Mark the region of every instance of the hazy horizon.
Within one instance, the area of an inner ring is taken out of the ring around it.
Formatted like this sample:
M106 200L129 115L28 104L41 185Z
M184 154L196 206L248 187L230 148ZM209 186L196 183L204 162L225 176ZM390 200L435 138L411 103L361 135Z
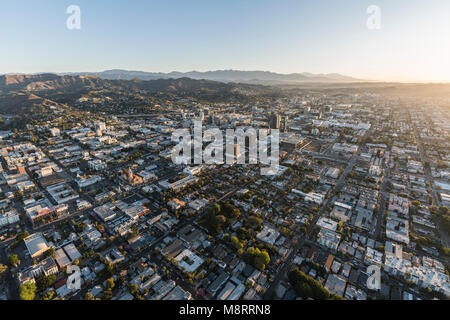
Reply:
M138 72L159 73L163 74L178 73L200 72L203 73L207 72L226 71L233 71L256 72L269 72L284 75L309 73L315 75L321 75L338 74L343 76L352 77L359 81L349 82L343 82L343 84L348 83L362 83L366 82L381 83L385 82L386 83L424 84L446 84L450 83L450 80L394 80L364 79L357 78L351 75L334 72L314 73L306 71L302 72L298 72L284 73L276 72L269 70L257 70L225 69L203 70L189 70L183 71L175 70L167 72L146 70L137 70L125 69L113 68L105 70L97 71L72 71L52 72L44 71L28 73L20 72L16 72L0 73L0 76L9 75L32 75L47 74L68 75L72 74L95 73L101 73L107 71L116 70L132 72Z
M0 74L16 74L98 72L115 69L161 73L198 71L202 72L220 70L267 71L283 74L300 73L326 74L336 73L364 80L375 81L424 83L435 82L450 83L450 39L449 35L450 23L445 14L450 10L450 2L443 0L385 1L350 0L343 3L327 0L313 2L285 0L275 2L267 1L237 1L215 2L196 0L188 2L136 1L124 7L120 1L110 1L106 4L86 0L37 3L27 0L19 2L6 3L0 13L0 23L5 25L0 32L7 49L0 52ZM81 8L81 30L70 30L66 27L67 7L74 4ZM374 4L381 9L380 30L371 30L365 25L369 15L366 11L367 7Z

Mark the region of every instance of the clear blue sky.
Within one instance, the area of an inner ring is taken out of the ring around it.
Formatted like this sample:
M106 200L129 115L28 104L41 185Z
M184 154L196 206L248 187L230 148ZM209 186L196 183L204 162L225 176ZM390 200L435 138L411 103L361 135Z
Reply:
M132 0L127 1L105 0L15 0L1 2L0 9L0 73L68 72L73 71L99 71L116 68L160 72L222 69L267 70L283 73L303 72L322 73L335 72L366 79L414 81L450 81L450 0L444 0L273 0L170 0L148 1ZM68 30L66 8L73 3L81 8L81 30ZM366 8L373 3L381 8L381 30L368 30Z

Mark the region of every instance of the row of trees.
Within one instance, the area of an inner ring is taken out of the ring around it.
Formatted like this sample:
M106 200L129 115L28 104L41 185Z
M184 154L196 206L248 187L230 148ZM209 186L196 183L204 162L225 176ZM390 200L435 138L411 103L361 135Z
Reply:
M288 276L289 281L293 286L298 296L299 296L305 299L310 298L317 300L339 300L343 298L336 295L332 294L318 281L303 272L298 268L294 268L289 271Z
M435 206L431 206L430 209L432 213L440 218L443 228L447 234L450 234L450 216L448 207L442 206L438 208Z

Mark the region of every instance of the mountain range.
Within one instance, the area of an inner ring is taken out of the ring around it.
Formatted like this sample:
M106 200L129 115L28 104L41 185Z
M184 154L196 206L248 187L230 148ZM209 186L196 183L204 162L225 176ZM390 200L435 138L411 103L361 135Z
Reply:
M280 94L281 90L279 88L267 86L241 83L226 83L217 81L202 79L194 79L186 77L178 78L160 78L152 80L143 80L139 78L127 79L107 79L92 75L61 75L46 73L47 74L17 75L0 75L0 91L5 93L15 91L30 92L60 90L67 90L71 91L85 89L91 90L96 89L115 88L144 90L150 92L161 92L183 94L202 92L210 94L232 92L244 92L248 95L256 95L270 93Z
M49 73L43 74L34 74L0 75L0 91L6 92L11 91L29 91L50 90L67 88L86 87L90 86L93 87L96 85L101 84L104 80L97 77L81 76L61 76Z
M34 74L0 75L0 112L19 110L20 105L26 109L30 106L47 105L49 101L60 103L71 103L82 97L100 92L100 95L130 95L161 99L168 99L191 98L204 102L235 102L248 103L263 97L271 98L284 96L284 90L277 87L244 83L224 82L208 80L198 80L185 77L181 78L160 78L156 80L143 80L136 78L130 80L104 79L97 76L87 75L61 75L47 73L43 74Z
M154 72L134 71L116 69L99 72L63 73L60 75L83 75L96 76L104 79L115 80L131 80L135 79L146 80L171 79L188 78L198 80L208 80L224 82L233 82L254 84L273 85L291 84L311 82L324 83L340 83L363 82L364 80L354 78L336 73L321 74L303 73L299 73L283 74L266 71L250 71L228 70L221 70L202 72L197 71L183 72L158 73Z

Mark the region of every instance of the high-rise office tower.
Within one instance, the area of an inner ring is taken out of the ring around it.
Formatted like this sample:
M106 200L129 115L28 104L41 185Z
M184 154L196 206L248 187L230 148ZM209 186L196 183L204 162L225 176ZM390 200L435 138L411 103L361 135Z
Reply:
M269 127L272 129L279 129L280 127L280 117L278 113L272 113L269 118Z
M281 119L280 130L284 132L287 132L288 124L288 116L282 116Z

